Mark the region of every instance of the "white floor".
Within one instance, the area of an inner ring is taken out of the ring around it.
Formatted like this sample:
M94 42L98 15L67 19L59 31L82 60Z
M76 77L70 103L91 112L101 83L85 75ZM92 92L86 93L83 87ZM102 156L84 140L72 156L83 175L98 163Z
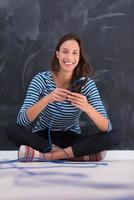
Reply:
M92 162L49 162L21 163L17 161L17 151L0 151L0 200L25 200L29 199L34 200L96 200L134 200L134 151L108 151L107 155L103 161L98 163Z

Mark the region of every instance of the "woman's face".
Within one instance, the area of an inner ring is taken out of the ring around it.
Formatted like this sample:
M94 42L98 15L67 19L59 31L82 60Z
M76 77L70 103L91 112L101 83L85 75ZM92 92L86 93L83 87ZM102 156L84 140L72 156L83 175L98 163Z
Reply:
M74 40L68 40L66 41L60 46L59 51L56 51L56 55L59 62L60 67L60 71L61 70L68 72L73 72L74 68L78 65L80 58L80 48L78 42Z

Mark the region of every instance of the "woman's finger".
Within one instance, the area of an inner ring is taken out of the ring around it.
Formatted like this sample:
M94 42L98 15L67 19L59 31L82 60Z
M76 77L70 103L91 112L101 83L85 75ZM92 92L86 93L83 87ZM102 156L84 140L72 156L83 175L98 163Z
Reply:
M70 102L74 101L78 102L76 101L82 102L86 99L82 97L82 98L77 97L75 96L76 97L72 96L68 95L70 96L67 97L68 101L72 101Z

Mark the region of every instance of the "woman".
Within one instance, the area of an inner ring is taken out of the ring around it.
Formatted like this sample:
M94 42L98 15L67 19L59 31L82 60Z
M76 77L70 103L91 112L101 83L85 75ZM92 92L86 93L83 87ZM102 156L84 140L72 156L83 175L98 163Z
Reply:
M17 124L20 126L11 127L7 133L8 138L15 144L20 147L18 153L18 159L25 161L31 161L35 159L40 160L46 159L47 160L68 159L73 160L77 159L98 161L102 159L104 150L112 149L114 147L118 144L118 138L114 129L113 130L105 109L102 102L97 88L94 82L90 77L92 73L89 65L85 58L84 52L81 41L77 35L67 34L60 39L56 47L52 63L52 70L39 73L32 80L28 89L26 97L17 118ZM90 120L98 129L98 133L94 135L90 134L90 128L88 133L82 133L80 128L79 119L80 115L83 111L86 114ZM32 131L24 128L34 122Z

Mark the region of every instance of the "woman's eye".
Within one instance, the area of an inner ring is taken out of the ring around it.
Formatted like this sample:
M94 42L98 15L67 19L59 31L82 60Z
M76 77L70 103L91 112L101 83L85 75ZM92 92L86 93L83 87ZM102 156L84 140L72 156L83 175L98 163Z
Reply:
M68 51L64 51L61 53L65 54L69 54L69 52ZM78 55L78 52L72 52L72 55Z
M67 54L68 52L67 51L63 51L63 53Z

